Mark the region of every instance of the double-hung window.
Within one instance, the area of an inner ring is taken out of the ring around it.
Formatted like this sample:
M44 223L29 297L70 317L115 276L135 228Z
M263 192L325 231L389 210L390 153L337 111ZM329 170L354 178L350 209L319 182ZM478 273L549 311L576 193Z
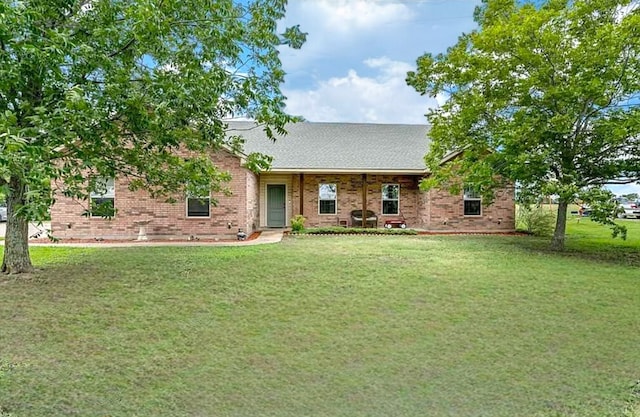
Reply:
M400 184L382 184L382 215L399 215L399 208Z
M188 195L186 199L187 207L187 217L210 217L210 211L211 199L210 194L208 195L198 196Z
M90 193L90 209L91 217L112 217L115 213L115 182L114 178L97 178L94 189Z
M463 199L464 203L464 216L481 216L481 196L476 188L472 186L468 185L464 187L464 195Z
M337 204L337 184L319 184L319 214L336 214Z

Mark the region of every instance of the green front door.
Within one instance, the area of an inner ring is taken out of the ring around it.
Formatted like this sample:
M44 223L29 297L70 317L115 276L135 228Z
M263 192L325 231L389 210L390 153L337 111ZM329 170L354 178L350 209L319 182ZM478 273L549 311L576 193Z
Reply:
M286 198L285 200L286 189L285 185L277 184L267 184L267 227L285 227L286 223Z

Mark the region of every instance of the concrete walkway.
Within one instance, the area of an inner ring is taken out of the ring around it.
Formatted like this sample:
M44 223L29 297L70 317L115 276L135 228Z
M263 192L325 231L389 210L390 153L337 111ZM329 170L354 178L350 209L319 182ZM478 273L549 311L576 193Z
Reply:
M48 246L53 247L57 246L64 247L100 248L123 247L135 247L143 246L147 247L154 246L164 247L169 246L196 246L200 247L205 246L248 246L277 243L281 241L283 237L283 230L268 230L262 231L259 237L255 239L242 241L227 240L215 241L183 241L155 240L139 241L135 240L116 242L82 242L66 243L62 242L58 243L48 242L44 243L32 241L28 242L30 246ZM1 240L0 245L5 244Z
M39 232L43 232L51 228L50 222L43 222L42 225L39 225L35 222L30 222L28 232L29 236L33 236L39 233ZM6 221L4 222L0 222L0 237L4 237L6 232ZM43 236L47 234L44 232Z

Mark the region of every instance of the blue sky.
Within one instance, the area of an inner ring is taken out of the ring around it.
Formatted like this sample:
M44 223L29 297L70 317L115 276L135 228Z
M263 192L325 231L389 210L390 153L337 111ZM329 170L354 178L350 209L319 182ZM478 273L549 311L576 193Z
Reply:
M287 98L287 111L311 121L426 124L425 113L429 107L437 106L440 99L421 96L405 83L406 72L415 69L415 60L425 52L436 53L444 52L457 41L459 35L474 29L473 12L481 0L289 0L286 19L282 22L282 27L298 24L308 35L306 44L299 50L284 48L281 52L281 59L287 75L282 89ZM615 193L640 192L640 185L632 185L611 187Z
M448 46L453 45L461 33L474 29L473 10L480 0L290 0L283 26L300 24L302 30L308 33L307 41L301 50L282 49L281 58L287 75L283 90L288 99L287 109L290 113L304 116L308 121L329 121L418 124L427 122L424 116L428 107L436 104L435 100L422 97L405 83L406 72L415 68L415 60L425 52L444 52Z

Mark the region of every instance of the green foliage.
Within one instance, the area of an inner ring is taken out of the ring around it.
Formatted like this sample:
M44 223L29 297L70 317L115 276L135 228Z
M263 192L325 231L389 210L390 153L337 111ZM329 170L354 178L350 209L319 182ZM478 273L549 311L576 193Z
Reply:
M608 190L597 188L587 188L578 194L578 198L589 204L590 215L590 219L599 223L610 227L612 231L612 237L620 236L623 240L627 238L627 230L626 226L616 222L617 216L621 209L613 194Z
M293 232L300 232L304 230L305 229L304 225L306 221L305 217L299 214L291 218L290 223L291 221L291 227Z
M0 2L0 187L12 194L28 190L15 205L15 212L21 219L41 219L56 195L61 194L86 201L95 178L128 177L132 189L147 188L153 196L172 197L184 192L186 185L193 188L210 187L214 193L225 193L230 175L213 164L206 154L221 147L238 151L238 142L226 137L225 118L235 116L252 117L270 135L283 133L285 124L296 119L284 113L284 97L279 89L284 77L277 49L283 45L299 48L307 36L296 26L278 34L278 22L284 17L286 0L163 0L160 7L155 1L72 1L27 0ZM250 168L263 167L269 160L255 155L249 159Z
M537 205L519 205L517 209L517 216L516 227L518 231L523 231L536 236L552 236L554 224L556 220L555 214L550 210Z
M586 196L597 199L586 203L603 205L607 199L599 189L609 181L634 182L640 179L640 108L636 103L640 94L640 7L633 7L631 0L603 0L547 1L539 5L511 0L483 0L475 15L480 28L464 35L443 55L426 54L417 59L417 71L408 73L407 82L422 94L445 97L448 101L439 108L429 110L427 116L432 126L430 133L432 140L426 162L432 174L423 186L452 188L454 176L479 187L486 201L490 201L496 187L517 183L523 196L557 195L561 202L570 203ZM595 218L608 225L612 212ZM461 153L458 158L447 158L456 152Z
M91 201L90 206L90 210L83 211L82 215L86 217L100 217L108 219L112 219L116 213L116 209L115 209L112 201L108 201L102 202Z
M307 234L318 234L325 235L323 234L342 235L417 235L417 231L410 229L405 229L367 228L349 228L335 226L331 227L318 227L305 229L300 233Z

